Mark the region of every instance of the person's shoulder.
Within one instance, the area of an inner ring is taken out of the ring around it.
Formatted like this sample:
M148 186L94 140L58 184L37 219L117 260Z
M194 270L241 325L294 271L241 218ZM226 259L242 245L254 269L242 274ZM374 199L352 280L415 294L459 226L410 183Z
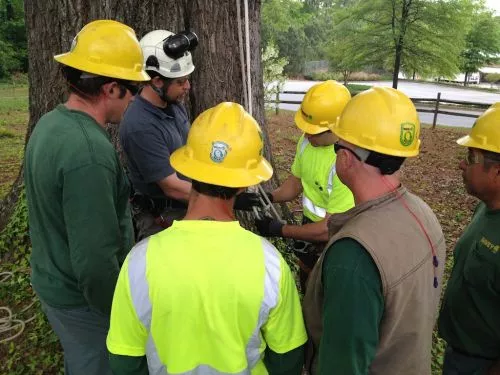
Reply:
M144 99L139 96L137 96L128 106L123 116L122 120L120 124L120 130L127 129L132 130L140 129L145 123L153 122L154 116L152 112L151 104Z
M182 103L177 102L173 103L172 103L167 106L167 113L171 116L176 118L180 118L185 119L183 118L188 118L188 115L186 107Z
M360 243L354 239L349 237L344 237L334 242L329 246L325 255L325 261L331 260L333 262L339 262L343 264L347 262L353 264L363 259L365 255L369 255L365 247Z

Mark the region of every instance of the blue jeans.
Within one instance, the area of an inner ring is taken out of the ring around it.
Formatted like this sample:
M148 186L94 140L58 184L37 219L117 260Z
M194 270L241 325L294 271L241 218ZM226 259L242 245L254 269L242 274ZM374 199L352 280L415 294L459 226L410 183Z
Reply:
M486 375L489 367L493 364L494 360L491 360L483 358L475 357L459 353L449 346L448 346L445 352L443 370L442 375Z
M109 357L106 345L106 339L109 328L109 317L95 312L88 307L71 308L65 309L52 307L41 301L42 309L47 317L52 328L55 332L59 339L64 351L64 367L66 375L110 375L112 374L109 364Z

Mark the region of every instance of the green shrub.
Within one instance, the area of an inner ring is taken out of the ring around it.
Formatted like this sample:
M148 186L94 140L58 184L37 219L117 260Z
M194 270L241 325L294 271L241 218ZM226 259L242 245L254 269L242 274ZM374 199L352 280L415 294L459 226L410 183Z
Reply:
M336 80L337 81L342 82L343 80L342 74L341 74L337 72L315 72L311 74L310 79L316 81Z
M347 84L347 88L348 88L352 96L353 96L363 91L367 90L371 88L371 86L367 85L351 84Z
M487 82L492 83L499 82L500 80L500 74L498 73L489 73L484 76L484 78Z

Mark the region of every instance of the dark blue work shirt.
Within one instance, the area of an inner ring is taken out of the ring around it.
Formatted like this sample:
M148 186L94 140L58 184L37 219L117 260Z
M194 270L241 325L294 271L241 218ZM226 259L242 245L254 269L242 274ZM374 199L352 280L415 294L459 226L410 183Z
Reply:
M155 197L164 197L164 193L156 182L161 180L175 172L170 163L169 159L171 154L186 143L188 133L190 125L186 110L181 104L168 104L166 109L159 108L143 98L138 94L127 108L120 126L119 136L121 144L126 156L129 175L135 190L143 194ZM178 174L179 178L189 181L186 177Z

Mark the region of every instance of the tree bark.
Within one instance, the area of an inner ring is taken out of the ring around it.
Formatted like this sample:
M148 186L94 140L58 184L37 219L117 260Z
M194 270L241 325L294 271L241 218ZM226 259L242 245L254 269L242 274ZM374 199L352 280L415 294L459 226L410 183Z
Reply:
M242 79L238 35L237 9L235 0L153 0L138 3L134 0L103 0L99 2L92 0L25 0L25 19L27 30L29 66L29 120L26 142L28 141L34 127L42 115L64 101L67 92L65 84L60 73L60 67L53 59L54 55L69 50L73 37L88 22L98 19L114 19L125 23L135 30L139 39L146 33L152 30L161 28L176 32L189 28L196 32L199 38L199 45L192 55L196 68L191 77L192 88L188 104L192 120L202 111L222 101L232 101L242 103L245 84ZM262 127L266 139L264 154L273 165L265 121L260 42L260 0L248 0L249 32L250 36L253 115ZM5 226L16 202L22 181L22 169L12 189L0 207L0 231ZM241 25L244 39L244 2L240 0L241 4ZM271 188L277 185L278 180L276 174L266 187Z

